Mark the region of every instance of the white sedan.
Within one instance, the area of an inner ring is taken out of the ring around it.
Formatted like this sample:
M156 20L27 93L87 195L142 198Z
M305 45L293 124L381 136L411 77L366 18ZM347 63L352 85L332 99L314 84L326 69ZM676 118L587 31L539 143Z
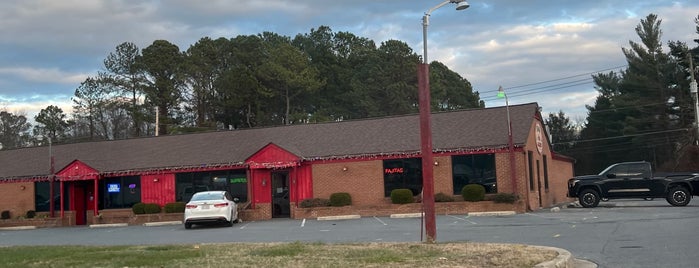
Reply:
M191 199L186 205L184 215L184 224L186 229L190 229L193 224L217 222L221 222L231 226L235 222L239 222L238 215L237 206L227 191L205 191L203 192L199 192L194 194Z

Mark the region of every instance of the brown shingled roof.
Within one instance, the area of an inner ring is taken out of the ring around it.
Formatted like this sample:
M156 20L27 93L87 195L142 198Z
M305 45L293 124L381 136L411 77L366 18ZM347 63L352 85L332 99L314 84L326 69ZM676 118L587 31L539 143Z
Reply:
M418 154L420 149L419 130L419 116L415 114L381 118L336 122L247 129L120 140L57 145L53 146L56 172L75 160L81 161L103 173L116 173L120 172L217 166L242 166L247 158L268 144L273 143L306 160L374 157L383 155ZM432 114L434 152L466 151L507 148L507 138L506 107L487 108L437 113ZM36 177L46 177L49 172L49 157L48 147L39 147L0 151L0 180L18 179ZM515 146L521 146L525 143L531 125L538 108L536 103L509 106L513 125L513 134Z

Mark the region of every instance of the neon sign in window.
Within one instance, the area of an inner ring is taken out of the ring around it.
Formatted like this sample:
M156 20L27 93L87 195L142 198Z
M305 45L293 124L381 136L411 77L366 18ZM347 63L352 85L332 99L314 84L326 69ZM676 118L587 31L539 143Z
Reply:
M120 184L107 184L107 189L108 193L119 193L120 191Z

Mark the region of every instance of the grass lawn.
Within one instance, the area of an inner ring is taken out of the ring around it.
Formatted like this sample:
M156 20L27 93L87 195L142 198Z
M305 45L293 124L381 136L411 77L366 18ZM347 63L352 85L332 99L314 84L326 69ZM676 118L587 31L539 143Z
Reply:
M370 243L348 244L296 243L237 243L215 244L178 245L126 246L26 246L0 247L0 267L197 267L379 267L531 267L544 261L550 260L557 256L556 252L529 247L524 245L469 243L440 243L434 244L412 243Z

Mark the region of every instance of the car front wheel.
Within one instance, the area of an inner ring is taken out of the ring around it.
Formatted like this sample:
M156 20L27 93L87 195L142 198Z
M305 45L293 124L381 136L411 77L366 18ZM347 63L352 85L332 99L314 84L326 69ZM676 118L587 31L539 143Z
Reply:
M680 187L675 187L671 188L666 199L667 199L668 203L669 203L674 206L687 206L691 199L691 196L689 192L686 188L679 186Z
M186 223L184 224L185 228L186 229L191 229L192 225L192 223Z
M595 207L599 204L600 200L600 199L599 195L597 191L592 189L585 189L580 193L579 198L580 205L586 208L591 208Z

